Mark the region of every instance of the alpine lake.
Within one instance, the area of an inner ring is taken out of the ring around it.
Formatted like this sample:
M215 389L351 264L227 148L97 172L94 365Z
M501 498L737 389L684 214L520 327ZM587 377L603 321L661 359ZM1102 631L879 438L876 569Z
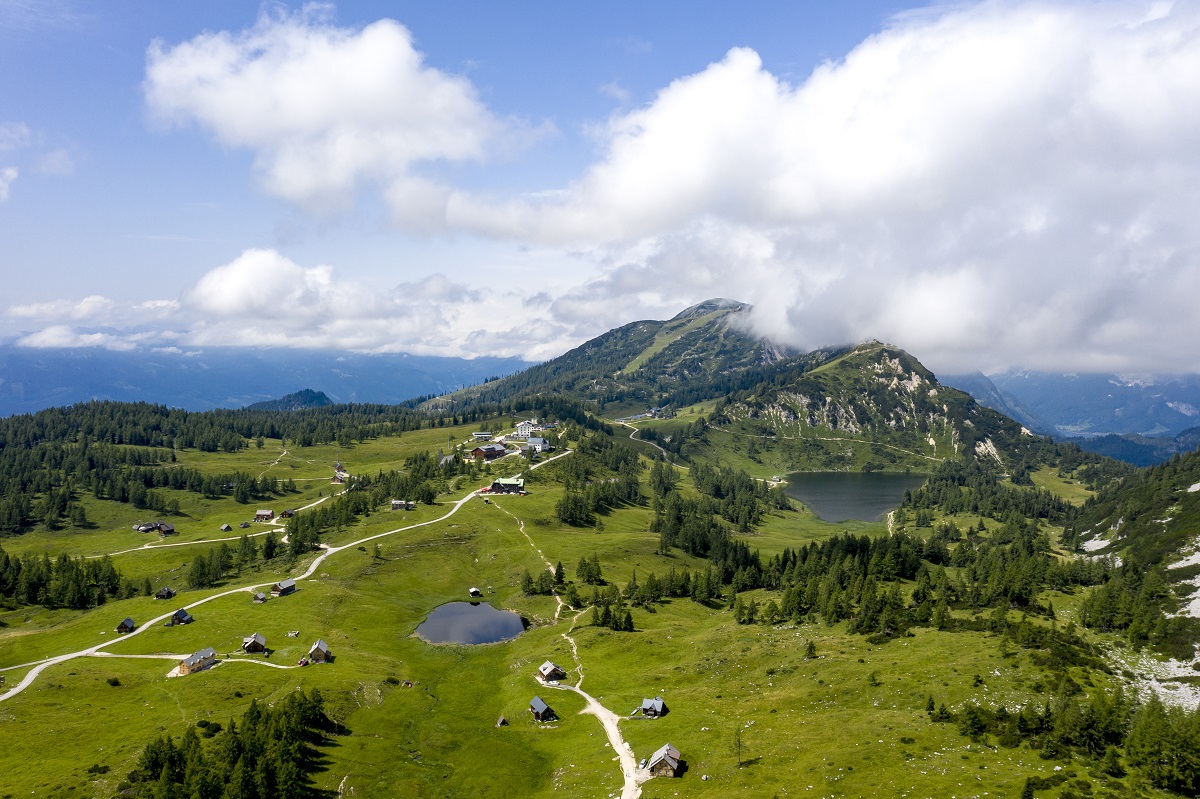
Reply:
M905 492L916 489L925 482L927 475L878 472L800 472L787 475L786 495L803 503L825 522L836 523L853 520L873 522L882 520L888 512L898 507L903 500Z
M448 643L474 645L494 643L511 639L525 631L526 621L517 613L497 609L485 602L459 602L447 603L435 608L415 630L416 635L427 642L437 644Z

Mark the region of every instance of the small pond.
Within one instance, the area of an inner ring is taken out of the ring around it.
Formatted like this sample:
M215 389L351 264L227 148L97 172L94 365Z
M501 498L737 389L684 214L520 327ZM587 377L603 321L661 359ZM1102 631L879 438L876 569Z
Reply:
M525 623L521 616L510 611L499 610L486 603L466 602L453 602L436 607L416 629L416 634L431 643L487 644L510 639L522 633L525 628Z
M925 482L926 475L875 472L871 473L851 472L804 472L789 474L785 491L788 496L802 502L824 521L835 523L849 520L878 521L902 502L906 490L914 490Z

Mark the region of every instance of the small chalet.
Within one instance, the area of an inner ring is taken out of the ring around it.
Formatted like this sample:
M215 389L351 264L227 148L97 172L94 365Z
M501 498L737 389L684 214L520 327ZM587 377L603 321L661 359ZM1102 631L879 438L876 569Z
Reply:
M260 509L256 511L254 519L255 522L268 522L274 520L275 515L272 509Z
M471 587L469 590L469 595L472 597L482 597L482 591L477 587Z
M472 450L472 457L476 459L491 460L506 455L508 451L502 444L497 444L493 443L478 447Z
M444 454L439 448L437 456L437 461L439 468L440 468L454 461L454 453Z
M176 530L174 525L165 523L161 523L159 526L159 530L160 534L165 536L175 534Z
M272 586L270 590L271 595L276 597L288 595L296 591L296 582L291 578L287 578Z
M498 728L509 726L509 723L505 717L502 714L498 719L495 726Z
M267 595L261 591L254 594L252 601L256 604L261 604L267 602Z
M494 434L491 432L472 432L472 438L476 441L488 441L492 439Z
M536 696L531 700L529 708L531 713L537 721L544 722L557 720L557 716L553 711L540 697Z
M206 647L181 661L179 665L179 675L186 675L192 674L202 670L214 664L217 660L215 650L211 647Z
M405 511L415 510L416 504L414 501L408 500L403 500L391 499L391 509L394 510L407 510Z
M565 679L567 675L565 670L550 661L547 661L538 668L538 674L542 680L548 681Z
M227 523L221 525L220 530L223 532L228 532L232 531L232 526Z
M519 477L511 478L505 478L501 477L493 481L489 492L495 494L499 493L501 494L522 493L524 490L524 479Z
M249 522L244 521L238 526L242 529L246 529L250 527L251 527L251 523Z
M131 617L126 617L116 628L116 633L123 634L132 632L136 629L136 625Z
M335 474L331 480L331 484L338 485L344 484L344 480L339 474Z
M682 762L680 753L668 743L655 752L650 758L647 768L653 776L677 777L680 772Z
M661 696L653 699L644 698L640 707L635 712L635 714L640 712L643 717L652 718L657 718L670 712Z
M160 600L165 600L174 598L176 595L176 591L169 587L164 587L155 592L155 599Z
M327 662L331 656L328 645L323 639L318 639L310 649L307 656L310 662L315 663L320 663Z
M552 448L547 439L541 437L531 436L528 440L527 444L529 449L536 453L541 453L550 451Z
M242 650L247 653L260 653L266 651L266 638L261 634L256 632L250 636L243 639Z
M192 623L191 622L195 620L187 610L182 608L175 611L167 622L167 626L172 626Z
M287 509L280 513L280 518L288 519L293 517L297 511L294 509Z

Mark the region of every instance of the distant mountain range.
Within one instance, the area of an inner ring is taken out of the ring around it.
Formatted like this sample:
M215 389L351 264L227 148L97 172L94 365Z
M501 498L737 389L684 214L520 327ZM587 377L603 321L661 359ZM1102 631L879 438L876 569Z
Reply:
M1087 450L1142 466L1160 462L1175 454L1188 452L1200 445L1200 375L1181 375L1153 380L1124 378L1113 374L1068 375L1027 371L1012 371L989 377L979 373L941 376L942 382L970 393L978 402L1012 417L1033 432L1071 440Z
M416 397L444 393L516 372L531 365L516 358L454 358L400 354L369 355L340 352L284 349L214 348L195 353L143 350L120 352L97 349L37 349L0 346L0 417L96 399L152 402L190 410L242 407L307 388L326 394L334 402L398 403Z

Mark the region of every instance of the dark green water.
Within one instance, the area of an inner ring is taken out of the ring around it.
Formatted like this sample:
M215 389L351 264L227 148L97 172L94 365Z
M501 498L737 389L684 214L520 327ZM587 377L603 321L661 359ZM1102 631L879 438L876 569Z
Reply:
M435 608L416 630L417 635L429 642L439 643L486 644L513 638L525 630L523 619L516 613L497 609L486 603L466 602L452 602Z
M923 475L885 473L832 472L801 472L787 475L787 496L802 502L824 521L835 523L848 520L879 521L900 504L906 491L919 487L927 477Z

